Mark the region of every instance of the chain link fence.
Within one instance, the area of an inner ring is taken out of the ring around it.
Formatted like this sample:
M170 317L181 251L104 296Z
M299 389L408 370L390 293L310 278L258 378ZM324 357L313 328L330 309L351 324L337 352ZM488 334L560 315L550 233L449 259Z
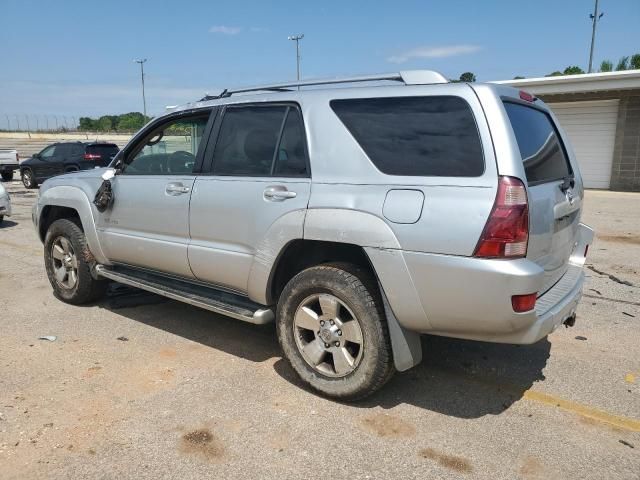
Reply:
M93 129L81 129L79 120L82 116L51 114L35 114L13 113L0 113L0 132L19 132L42 133L59 133L76 132L80 133L121 134L134 134L138 129L99 130Z

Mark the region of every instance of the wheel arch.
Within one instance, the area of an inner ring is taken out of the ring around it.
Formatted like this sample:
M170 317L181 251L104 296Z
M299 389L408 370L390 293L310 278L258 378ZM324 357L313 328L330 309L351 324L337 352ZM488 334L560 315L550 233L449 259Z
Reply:
M54 186L43 192L38 201L38 214L37 227L40 240L44 241L47 230L54 221L61 218L75 219L84 231L89 249L99 263L108 263L99 242L96 225L90 201L85 193L79 188L67 186Z

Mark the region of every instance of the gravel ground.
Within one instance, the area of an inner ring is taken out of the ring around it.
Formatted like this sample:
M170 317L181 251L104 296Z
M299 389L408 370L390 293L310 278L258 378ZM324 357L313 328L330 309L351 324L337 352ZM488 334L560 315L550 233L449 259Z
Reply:
M288 364L281 359L273 327L257 327L156 297L133 298L143 305L123 307L110 299L87 307L73 307L54 299L44 272L41 246L31 226L30 208L37 195L15 182L7 183L15 213L0 229L0 478L335 478L640 479L640 194L588 191L583 220L597 230L597 239L590 249L588 277L575 328L558 330L548 338L532 346L498 345L424 336L424 363L397 376L380 392L364 402L350 405L327 401L301 388ZM56 341L38 340L42 335L55 335Z

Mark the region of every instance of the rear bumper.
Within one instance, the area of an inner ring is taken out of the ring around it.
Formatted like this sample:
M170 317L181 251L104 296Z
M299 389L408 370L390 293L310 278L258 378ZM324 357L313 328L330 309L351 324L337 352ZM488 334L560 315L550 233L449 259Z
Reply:
M14 163L10 164L0 164L0 172L8 172L13 171L19 168L19 164L17 163Z
M573 314L581 297L584 278L583 268L585 247L592 242L593 231L583 224L566 272L554 286L538 298L535 310L523 313L514 313L511 303L511 296L539 292L543 289L544 272L538 265L528 259L508 260L492 260L410 252L376 254L371 258L394 313L401 325L407 329L424 333L493 342L523 344L534 343L549 334ZM386 263L381 270L377 267L376 260Z

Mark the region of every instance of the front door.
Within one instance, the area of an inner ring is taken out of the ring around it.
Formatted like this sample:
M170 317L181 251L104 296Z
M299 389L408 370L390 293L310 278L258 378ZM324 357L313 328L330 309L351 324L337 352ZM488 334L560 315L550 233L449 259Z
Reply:
M58 150L60 150L62 144L54 144L42 150L36 158L33 167L34 175L39 183L40 182L64 172L63 164L58 161Z
M142 137L138 144L130 145L124 153L122 171L111 180L113 191L113 205L98 218L100 240L107 257L112 262L147 268L185 277L193 277L187 258L187 246L189 239L189 202L196 175L196 161L211 111L207 110L198 113L175 117L156 127L151 127L149 134Z
M302 237L303 224L310 193L310 176L302 118L297 105L227 106L219 125L215 148L208 149L207 155L212 164L207 172L196 179L191 200L189 260L194 275L200 280L246 293L251 269L254 262L264 262L271 255L277 255L279 248L289 240Z

